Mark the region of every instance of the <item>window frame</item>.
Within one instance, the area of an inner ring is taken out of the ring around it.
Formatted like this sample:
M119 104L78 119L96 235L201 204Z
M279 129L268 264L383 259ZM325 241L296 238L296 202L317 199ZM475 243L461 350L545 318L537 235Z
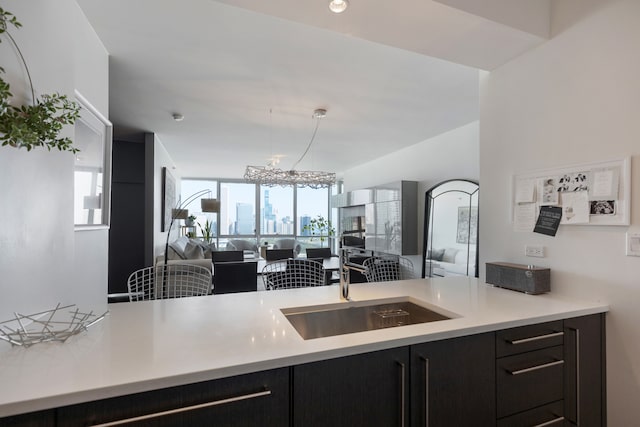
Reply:
M254 215L254 226L255 232L252 234L235 234L221 233L221 227L220 214L217 214L216 227L216 234L214 238L217 248L220 248L220 241L226 242L231 239L254 239L257 244L267 241L272 241L279 238L293 238L297 240L308 241L311 236L302 236L301 232L298 228L298 214L297 197L299 186L293 186L293 234L262 234L260 213L262 208L261 197L263 188L270 188L274 187L258 184L251 184L242 179L205 177L194 178L184 177L181 181L180 191L182 192L182 181L216 181L217 196L221 203L221 189L223 184L249 184L255 186ZM322 215L329 219L332 219L331 196L334 191L334 187L330 187L317 190L326 192L327 204L327 211Z

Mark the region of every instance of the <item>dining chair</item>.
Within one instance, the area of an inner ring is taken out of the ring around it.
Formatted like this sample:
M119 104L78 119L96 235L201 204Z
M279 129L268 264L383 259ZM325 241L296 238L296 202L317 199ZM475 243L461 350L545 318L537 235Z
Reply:
M332 258L331 248L306 248L306 255L307 259L319 260L319 262L323 262L324 259L328 259ZM327 270L325 274L325 280L326 284L335 283L339 283L339 272L331 271Z
M267 261L273 261L282 260L294 257L294 249L267 249L265 257Z
M270 290L320 286L325 285L325 270L321 262L305 259L288 259L266 264L262 271L262 276L266 290Z
M244 261L244 252L241 250L228 250L226 251L211 251L212 261L214 264L218 262L225 262Z
M160 264L135 271L129 277L127 281L130 301L137 301L186 297L208 295L211 290L212 276L210 270L202 266L190 264L175 264Z
M214 262L213 289L213 294L218 294L257 291L257 262Z
M296 239L288 238L282 238L284 239L279 239L275 241L273 245L273 249L292 249L296 257L301 251L301 245Z
M306 255L308 259L313 258L330 258L332 257L331 248L307 248L306 251Z
M375 256L367 259L363 262L363 266L365 269L365 276L368 282L379 282L411 279L415 277L412 262L407 258L396 256Z

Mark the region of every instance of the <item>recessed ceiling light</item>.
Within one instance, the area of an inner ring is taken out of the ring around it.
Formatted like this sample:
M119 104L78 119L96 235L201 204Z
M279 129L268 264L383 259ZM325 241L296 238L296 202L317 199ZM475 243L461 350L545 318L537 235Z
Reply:
M175 121L179 122L185 119L183 115L178 113L174 113L172 116Z
M348 6L348 4L347 0L331 0L329 4L329 8L332 12L337 13L341 13L345 11Z

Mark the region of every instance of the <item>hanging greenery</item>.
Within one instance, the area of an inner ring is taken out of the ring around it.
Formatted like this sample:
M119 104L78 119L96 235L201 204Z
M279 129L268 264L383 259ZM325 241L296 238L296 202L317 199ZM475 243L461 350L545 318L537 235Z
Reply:
M9 146L19 148L25 148L29 151L37 147L42 146L48 149L55 148L61 151L69 151L75 153L80 151L72 146L72 140L67 137L60 137L59 134L65 125L74 124L79 116L80 108L77 103L68 99L67 95L53 94L45 94L38 98L35 97L35 93L28 68L22 53L8 30L10 24L18 30L22 25L13 14L0 8L0 42L2 42L2 36L6 36L17 50L24 65L31 90L33 105L14 106L9 103L11 97L10 86L2 77L4 69L0 67L0 140L3 146Z

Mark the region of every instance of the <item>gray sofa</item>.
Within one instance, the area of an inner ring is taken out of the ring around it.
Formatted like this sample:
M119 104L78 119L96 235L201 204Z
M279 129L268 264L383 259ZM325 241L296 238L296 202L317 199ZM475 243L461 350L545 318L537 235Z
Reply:
M215 249L215 244L207 244L197 239L189 238L185 236L181 236L169 244L168 259L168 264L190 264L202 266L212 271L212 262L211 251ZM164 253L156 258L156 264L162 264L164 261Z
M240 239L230 239L226 245L226 250L235 250L250 251L256 253L258 252L257 244L253 241L246 240Z
M475 272L475 266L476 256L475 251L471 251L467 254L467 250L462 250L455 248L445 248L441 249L432 249L427 252L426 267L427 271L432 271L437 275L447 276L464 275L468 274L473 276Z

